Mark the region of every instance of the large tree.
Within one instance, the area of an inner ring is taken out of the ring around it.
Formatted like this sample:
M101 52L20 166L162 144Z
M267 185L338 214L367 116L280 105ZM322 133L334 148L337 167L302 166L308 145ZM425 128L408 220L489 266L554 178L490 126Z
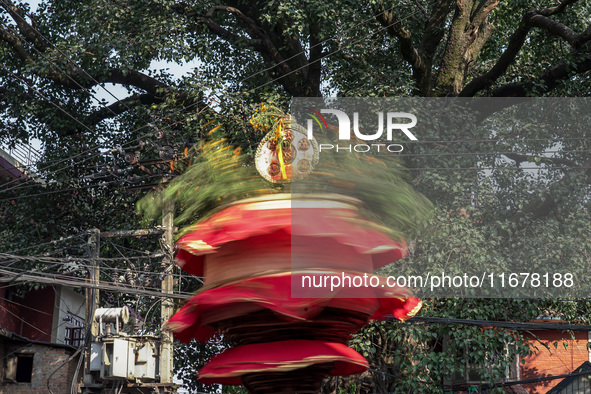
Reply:
M493 0L321 1L237 1L95 0L42 2L33 12L26 2L0 0L0 136L9 144L41 140L44 158L34 169L45 182L15 181L0 186L1 246L4 251L40 243L86 228L116 229L139 226L134 204L151 184L181 172L186 149L213 131L250 152L262 137L247 125L253 103L272 101L285 106L291 97L427 96L432 97L587 96L591 86L591 33L589 0L521 0L502 2ZM553 132L532 126L495 134L484 128L446 130L435 127L422 137L423 143L409 146L400 157L410 169L415 186L434 202L436 209L432 232L412 241L410 261L438 266L496 261L510 268L520 261L552 260L588 261L591 251L583 240L591 235L589 220L590 138L580 128L557 127ZM501 378L513 355L526 352L517 334L493 338L492 332L454 327L376 325L357 343L369 356L376 372L367 376L373 392L417 389L437 393L443 378L458 369L467 337L473 345L471 362L487 351L498 361L486 377L492 382ZM483 300L431 300L423 312L428 315L498 320L512 318L530 319L545 310L569 320L587 316L587 302L511 301L496 304ZM154 61L197 65L181 79L153 67ZM123 86L127 93L104 101L95 99L103 87ZM511 337L518 343L506 354L506 344ZM443 338L451 352L441 352Z

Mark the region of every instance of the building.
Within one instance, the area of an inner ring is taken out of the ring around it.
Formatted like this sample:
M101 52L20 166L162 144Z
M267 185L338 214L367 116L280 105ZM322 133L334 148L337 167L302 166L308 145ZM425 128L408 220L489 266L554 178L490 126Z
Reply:
M580 331L570 331L565 329L564 322L549 318L543 318L527 323L530 326L518 328L529 342L530 346L530 353L524 357L516 357L512 367L507 370L503 382L497 382L496 387L508 393L553 394L584 394L591 393L591 326L571 326L567 328L580 328ZM482 375L481 370L486 367L486 361L480 365L466 365L463 373L456 373L446 382L454 392L489 393L490 389Z
M591 374L591 363L588 360L578 367L573 375L564 379L551 390L547 394L586 394L591 392L591 382L590 378Z
M548 323L548 330L536 330L526 334L530 339L532 350L532 354L524 359L520 369L520 380L531 380L548 379L537 382L523 385L531 394L548 393L561 383L562 379L549 379L549 378L571 374L575 375L577 370L585 363L591 361L590 339L589 332L570 332L559 329L552 329L552 323ZM559 391L552 391L553 394L564 393L571 393L571 391ZM587 376L580 375L581 379L587 380Z
M36 163L40 157L40 153L30 146L18 145L10 149L4 149L0 148L0 183L17 179L26 178L31 174L30 167Z
M78 376L79 360L83 353L79 350L84 341L85 332L84 317L86 307L84 296L69 288L58 286L49 286L36 290L28 291L24 297L19 296L11 285L0 287L0 394L38 393L69 394L71 386Z

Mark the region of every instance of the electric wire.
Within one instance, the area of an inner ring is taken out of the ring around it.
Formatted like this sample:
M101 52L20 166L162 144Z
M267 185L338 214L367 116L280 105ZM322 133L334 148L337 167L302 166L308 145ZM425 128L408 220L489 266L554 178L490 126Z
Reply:
M101 144L97 144L91 148L83 151L75 155L60 159L49 161L52 164L47 165L41 169L37 169L39 173L48 169L52 166L69 160L72 160L87 153L99 150L99 152L85 158L79 162L72 163L67 166L43 175L46 176L51 175L65 169L69 168L74 165L78 165L83 163L86 161L104 154L100 149L107 149ZM119 148L126 147L143 139L153 134L151 133L147 133L137 138L120 145ZM171 115L177 114L183 111L190 109L195 106L199 105L199 102L193 102L193 103L182 107L172 111ZM148 127L155 128L153 124L149 123L133 130L130 132L134 133L138 132ZM5 187L13 183L17 183L20 179L18 178L0 185ZM26 180L22 183L28 183L34 180L30 178ZM7 191L13 188L9 188L0 191ZM205 110L209 107L205 106L201 111Z
M49 59L40 51L33 45L31 45L32 48L55 68L73 82L79 87L89 94L90 98L91 97L104 107L109 110L112 114L117 115L110 107L105 105L99 100L86 88L79 83L66 72L53 62ZM101 84L89 74L81 67L79 66L64 53L52 43L52 42L39 32L38 32L34 26L31 26L34 31L54 48L58 50L69 62L86 74L90 78L98 85L100 86L119 102L121 101L109 91ZM131 111L131 108L125 104L125 102L121 103L126 107L127 110ZM16 14L23 22L27 23L18 13ZM4 1L0 0L4 4L8 6ZM141 122L145 119L140 118Z
M46 336L51 334L50 332L46 332L33 325L22 318L18 315L14 313L5 307L1 304L0 303L0 308L1 308L6 312L20 320L25 324L31 327L41 333L41 334L46 335Z
M435 317L419 316L415 316L405 321L406 323L421 324L428 325L432 324L437 325L462 325L482 327L493 327L504 328L518 331L535 330L546 330L550 326L558 330L565 331L578 331L591 332L591 325L575 324L557 324L539 323L512 321L486 320ZM395 324L397 323L397 319L390 317L390 321Z
M455 144L464 143L468 144L473 143L512 143L535 142L548 142L557 143L567 141L588 141L589 137L563 137L557 138L553 137L549 138L509 138L503 139L499 138L491 139L468 139L446 140L413 140L398 142L402 144ZM56 164L76 157L77 156L97 149L97 146L92 148L75 156L49 161L44 163ZM588 150L577 150L563 151L557 150L555 151L540 151L539 154L550 153L575 152L588 152ZM10 167L4 167L4 169L18 169L21 167L15 166ZM482 152L482 154L502 153L500 151L498 152ZM144 138L151 134L145 134L137 140ZM475 154L477 153L465 153L462 155ZM509 151L506 153L521 153L517 152ZM139 130L137 128L134 132ZM126 147L129 144L125 144Z
M52 314L35 308L31 307L21 303L19 303L13 300L7 300L8 303L16 305L20 307L22 307L45 315L52 316Z
M43 39L53 48L65 58L71 64L80 70L98 86L99 86L113 98L118 102L125 106L130 112L132 108L130 108L110 91L85 70L81 67L68 56L60 49L50 40L38 31L34 25L29 24L18 12L14 14L23 22L27 24L35 33L35 34ZM73 79L66 72L61 72L69 78L79 86L84 89L78 82ZM5 0L0 0L1 3L7 7L11 6L4 1ZM41 53L33 44L32 46L37 52L41 54ZM139 118L142 122L145 119ZM53 64L55 63L49 61Z
M88 233L87 231L83 231L78 233L60 238L56 240L53 240L43 243L30 246L9 251L4 252L2 253L14 254L14 253L42 246L53 245L57 244L58 243L67 241L71 239L79 238L80 236Z
M479 172L484 171L522 171L526 170L531 171L539 171L556 170L560 171L573 170L589 170L590 167L586 166L569 166L563 165L565 166L523 167L485 166L481 167L404 167L405 170L412 171L475 171ZM92 185L44 192L35 194L10 197L0 199L0 202L9 201L15 201L23 199L61 193L66 193L72 191L102 187L122 182L118 180L117 181L103 182L97 185ZM161 175L154 175L149 177L159 178Z
M90 152L99 150L99 152L87 157L76 163L71 163L66 166L43 175L46 177L60 171L85 162L93 158L103 155L100 151L101 145L95 145L95 146L82 152L72 156L57 160L56 162L41 169L39 169L39 172L43 171L56 164L71 160ZM153 133L147 133L120 146L121 149L151 135ZM197 101L193 103L173 111L173 114L188 110L190 108L199 104ZM154 127L151 123L137 128L131 132L137 132L147 127ZM5 187L13 183L17 183L20 179L15 179L1 185L1 186ZM0 191L9 191L19 186L13 186L13 187L2 189ZM35 179L29 178L22 183L27 184ZM208 107L204 107L201 111L203 111Z
M84 271L88 265L78 265L75 270L68 272L47 272L48 269L65 265L69 265L86 262L83 259L69 258L62 261L44 261L31 258L24 259L14 259L14 261L32 261L39 264L48 264L38 268L31 269L16 267L10 267L10 270L6 267L0 268L0 271L12 276L11 283L23 276L31 276L34 274L54 278L64 278L69 277L73 280L85 280L84 278L70 277L71 273L78 271ZM136 268L135 271L138 275L148 277L152 276L161 279L162 272L157 272L145 270L141 270ZM99 268L104 271L108 271L126 273L125 268L117 267L111 267L99 264ZM112 285L117 285L128 286L119 281L104 281L103 279L102 283ZM181 278L182 274L172 272L167 274L174 278ZM150 287L146 286L147 289L156 290L158 287ZM189 292L181 292L179 293L192 294ZM194 279L202 279L195 276ZM136 287L132 285L130 287Z
M54 62L50 59L46 57L43 53L32 44L27 41L29 48L33 49L39 55L55 69L65 76L77 86L84 91L93 99L102 106L116 116L118 115L110 107L106 105L100 100L94 96L92 92L82 85L68 73L62 69ZM42 37L48 42L50 41L43 36L44 35L38 34ZM7 27L1 20L0 25ZM82 69L81 67L77 66L77 68ZM23 18L23 22L27 23L26 22ZM1 0L0 2L5 3ZM94 81L98 84L96 80ZM17 14L19 17L21 16Z
M448 384L443 386L435 382L417 381L419 383L431 386L442 387L443 391L452 393L457 392L468 391L476 387L479 390L484 390L497 387L507 387L516 385L529 384L560 379L564 379L570 377L586 376L591 375L591 371L584 371L580 372L573 372L569 374L553 375L536 378L516 380L510 380L501 382L497 382L492 384L488 383L480 383L476 385L472 384L462 384L452 385ZM398 379L401 377L371 368L367 371ZM383 393L372 393L375 394L397 394L394 392L385 392Z
M97 145L93 147L75 155L65 158L59 160L54 163L39 170L39 172L43 171L56 164L65 162L74 159L87 153L99 150L99 152L92 155L84 158L80 161L72 163L53 171L44 174L45 177L58 173L60 171L71 168L75 165L83 163L89 160L104 155L100 151L100 147L101 146ZM33 181L35 181L30 177L22 182L19 186L18 181L21 179L16 179L0 185L4 187L0 192L7 192L13 190L25 184L25 185ZM135 143L143 138L148 137L151 133L145 134L121 146L121 148L128 145ZM134 131L138 131L146 127L145 125L140 128ZM18 185L10 187L6 187L14 183Z
M404 21L409 19L415 15L419 14L420 10L413 13L390 24L386 26L383 26L367 35L357 38L346 44L338 48L338 49L311 61L306 64L288 72L279 77L275 78L260 85L243 92L244 94L253 92L264 87L268 85L276 82L284 78L301 70L310 66L310 65L323 60L340 52L345 48L349 47L363 40ZM430 4L432 5L443 0L437 0L433 2Z
M30 276L33 274L45 275L49 277L71 277L69 274L73 272L82 271L86 268L81 266L74 270L68 273L60 272L47 272L46 269L53 268L65 264L58 262L50 265L48 268L42 270L38 269L31 269L14 267L8 270L4 269L3 271L11 274L12 275L17 274L15 277L17 278L26 274ZM104 266L100 266L101 271L109 271L125 273L125 269ZM147 271L141 270L143 271L136 271L141 275L159 277L163 274L159 272ZM102 283L107 284L129 286L120 281L101 281ZM175 274L171 273L167 275L177 278L181 276L180 274ZM145 287L148 289L154 290L159 289L156 287ZM82 280L85 278L73 277ZM75 261L66 264L77 263ZM133 288L137 286L129 285ZM13 277L12 282L16 281Z
M536 153L531 153L511 151L476 152L451 152L447 153L445 152L423 153L402 153L401 151L400 157L420 157L443 156L441 157L450 156L480 156L503 155L517 155L534 157L538 157L543 160L544 159L560 159L560 157L543 156L546 154L563 153L587 153L591 152L591 150L566 150L562 151L556 150L551 151L543 151Z
M0 252L0 258L9 258L17 260L29 261L48 262L56 262L63 261L61 262L81 261L85 262L100 261L124 261L144 259L150 259L154 258L163 257L164 255L163 253L159 252L149 255L133 256L111 257L107 257L87 258L71 256L66 257L62 258L54 258L42 255L32 255L26 256L20 255L16 255L9 253Z
M122 249L129 250L130 252L139 253L147 255L151 255L149 254L153 252L151 252L146 250L141 250L125 246L118 243L114 242L110 239L109 238L110 243Z
M46 261L51 262L63 260L70 261L68 260L87 261L89 262L94 261L119 261L143 259L150 259L164 256L162 252L151 252L138 255L115 257L102 257L90 258L74 256L58 257L52 257L46 251L42 254L28 255L20 255L9 252L0 252L0 257L11 258L25 260ZM66 251L68 247L67 246L52 251L53 254L60 253ZM52 242L42 243L43 244L34 245L28 248L17 249L19 250L28 249L49 244ZM90 233L90 230L85 233Z
M42 93L23 78L5 67L3 64L0 64L0 68L2 69L23 83L27 85L27 87L34 91L45 100L55 107L75 122L91 133L95 132L87 126L64 109Z
M408 144L435 143L491 143L514 142L551 142L555 143L565 141L588 141L591 139L588 137L555 137L551 138L511 138L503 139L505 138L482 139L468 139L446 140L428 140L424 141L418 140L410 140L403 142Z
M174 293L162 293L160 288L153 288L139 289L134 287L113 282L103 281L97 284L90 283L86 280L81 279L77 280L71 279L62 279L63 275L36 275L24 274L16 280L23 282L41 283L63 285L82 288L94 288L111 292L131 294L153 297L177 299L182 300L188 299L195 294L181 291ZM0 282L11 280L16 274L12 272L0 269L0 274L4 275L0 277Z
M39 90L32 86L25 80L11 71L7 69L2 65L0 65L3 69L14 76L22 82L24 82L29 88L33 90L44 99L48 101L53 105L87 130L93 132L89 127L85 125L72 115L40 92ZM96 150L98 146L68 158L61 159L51 165L53 165L68 160L92 151ZM146 127L153 127L152 123L147 123L133 131L137 132ZM141 135L140 137L125 144L128 145L150 135L151 134ZM81 162L84 162L92 158L102 155L99 149L99 153L86 158ZM199 103L193 103L178 110L183 111L192 106ZM49 174L55 173L64 169L71 167L71 165L68 165ZM3 185L4 187L16 181L16 179ZM7 188L0 191L8 191L14 188ZM27 183L32 179L30 178L24 182ZM50 167L48 166L43 168L46 169Z
M37 188L47 188L49 184L50 186L58 185L63 186L70 182L65 181L63 182L52 182L48 184L36 183L30 184L26 184L22 186L14 186L8 189L4 190L0 190L0 193L13 192ZM131 183L137 183L155 176L154 175L146 175L140 176L136 179L132 180L126 179L120 177L116 179L110 181L110 182ZM84 177L72 178L69 181L73 183L75 181L84 182L88 182L94 180L99 180L105 178L111 178L117 175L108 174L101 177L97 177L90 179L84 179ZM99 181L98 185L102 185L102 182L108 182L106 181Z
M36 197L48 195L52 194L65 193L72 191L82 190L96 188L104 187L110 185L123 183L121 180L113 180L115 181L102 182L96 185L91 185L61 189L49 191L33 194L16 196L12 197L1 198L0 202L7 201L18 200L26 198ZM160 178L161 176L157 174L153 175L148 175L143 179L156 178Z
M468 139L446 140L413 140L397 142L401 144L452 144L489 143L512 143L535 142L548 142L557 143L567 141L588 141L589 137L562 137L560 138L523 138L519 139L515 138L499 139ZM585 153L590 151L588 150L552 150L550 151L540 151L536 154L559 153ZM457 153L456 155L462 156L469 155L476 155L480 154L485 155L500 154L504 154L503 150L491 152ZM46 163L57 164L61 162L75 158L75 156L62 159L58 159L46 162ZM430 154L422 154L403 154L406 156L425 156ZM77 156L94 150L98 147L93 147L93 148L79 154ZM2 167L5 169L17 169L20 167L14 166L10 167ZM521 152L509 151L505 153L520 154L525 154ZM151 134L146 134L139 138L140 139L148 136ZM137 140L134 140L129 143L135 142ZM50 167L49 164L46 168ZM138 131L137 129L133 131Z
M82 71L98 85L100 86L119 102L121 101L103 86L95 79L82 68L79 66L48 39L36 30L34 26L31 28L41 37L57 50L72 64ZM25 81L9 70L2 66L5 70L18 78L28 86L34 90L39 94L46 99L38 90L31 86ZM75 82L79 86L83 88L77 81L73 80L71 76L65 72L54 63L50 60L48 61L56 67L67 77ZM78 120L66 111L58 107L61 110L74 120L85 127L86 129L91 130L84 125ZM179 110L181 111L185 110L194 105L199 104L197 102L185 107ZM131 108L124 103L126 102L121 103L131 112ZM37 52L47 60L47 59L41 52L34 48ZM141 127L140 129L144 127L153 126L147 122L146 125ZM18 17L23 20L23 22L27 23L18 13L17 14ZM4 5L9 6L2 0L0 0ZM55 105L50 99L49 101L55 106ZM114 113L110 108L105 106L107 108ZM94 98L90 92L88 93ZM141 120L143 121L143 117Z
M543 151L535 153L524 152L506 151L480 152L454 152L414 153L405 153L401 152L397 155L402 158L409 157L430 157L435 156L439 157L452 156L456 157L473 156L485 156L508 155L513 155L513 154L527 157L538 158L543 161L552 161L553 159L566 160L561 157L545 156L544 155L557 153L564 154L579 154L591 152L591 150L552 150L550 151ZM11 191L25 190L31 188L42 187L44 185L36 184L17 187L13 187L7 190L0 190L0 193ZM537 167L527 167L529 168L519 167L522 169L537 169ZM121 179L120 182L130 182L125 180ZM545 169L548 167L538 167L541 169ZM416 170L421 168L408 168ZM533 161L525 159L522 161ZM108 177L111 175L106 175L103 177ZM565 159L569 161L573 159ZM567 165L566 163L561 165ZM514 161L514 159L509 159ZM428 169L432 168L426 167Z

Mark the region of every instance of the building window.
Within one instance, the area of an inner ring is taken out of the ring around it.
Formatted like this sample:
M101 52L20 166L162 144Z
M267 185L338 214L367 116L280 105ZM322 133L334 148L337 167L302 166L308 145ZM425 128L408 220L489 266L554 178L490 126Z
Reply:
M84 323L84 319L81 318L73 314L68 312L68 314L64 320L66 321L65 334L64 343L73 346L78 347L82 345L84 341L85 331Z
M6 370L6 375L5 376L6 380L15 382L24 383L30 383L32 378L33 368L33 362L34 354L17 354L7 359Z
M443 348L446 353L454 354L459 360L463 360L463 364L461 370L453 373L445 379L447 384L478 384L489 381L493 375L498 374L500 371L494 371L495 365L497 368L501 365L506 364L505 370L502 379L504 382L519 380L519 357L515 356L514 358L510 357L510 344L505 343L502 349L490 349L485 352L482 357L485 362L468 362L468 355L471 349L468 341L455 348L449 347L449 338L444 338L443 344Z
M6 301L12 302L14 297L14 293L13 292L10 288L6 288L4 297Z
M31 381L33 369L33 357L32 353L31 355L20 355L18 356L16 372L16 382L25 382L30 383Z

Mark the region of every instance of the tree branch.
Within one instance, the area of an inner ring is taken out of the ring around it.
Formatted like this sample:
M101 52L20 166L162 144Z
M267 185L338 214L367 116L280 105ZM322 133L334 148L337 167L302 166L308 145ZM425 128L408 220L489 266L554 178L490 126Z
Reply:
M264 50L263 42L262 39L248 39L232 32L222 27L213 20L214 13L218 11L226 11L235 14L237 17L248 25L252 36L257 29L257 25L253 26L253 21L246 17L244 15L241 11L233 7L223 6L215 6L210 8L206 14L198 18L213 33L227 41L235 44L239 42L243 42L258 51Z
M535 15L530 18L529 22L530 26L534 27L538 27L543 29L552 34L562 38L566 41L571 45L572 45L576 42L580 35L575 32L571 29L565 25L559 22L554 21L546 16L540 15Z
M94 125L106 119L112 118L126 112L130 106L139 103L146 106L160 103L164 100L149 93L148 94L135 95L118 101L100 109L88 116L86 118L84 123L88 125Z
M418 93L422 96L427 96L431 90L431 80L433 60L437 52L437 50L445 34L444 28L447 17L452 10L451 4L455 2L451 0L447 1L440 1L433 5L433 8L426 24L424 34L418 49L420 55L424 61L426 71L422 80L418 82Z
M540 14L544 16L550 16L558 14L564 11L564 9L568 6L577 2L579 0L563 0L561 1L560 1L558 6L546 8L539 11L539 15Z
M132 70L126 70L118 68L111 68L104 77L93 78L98 81L132 86L140 88L157 97L162 98L168 93L174 92L174 89L158 80L140 72ZM89 81L86 85L87 89L97 84L93 81Z
M426 66L419 52L414 46L412 34L409 30L403 27L401 21L392 10L386 12L383 7L378 10L379 12L376 17L380 24L385 28L389 35L398 39L402 58L410 64L413 70L413 76L418 85L422 85L424 82L425 74L428 72Z
M34 62L29 52L27 51L19 37L11 33L7 29L0 28L0 39L8 44L15 52L20 59L26 62L30 63L34 63Z
M269 70L271 78L279 78L278 80L289 93L294 96L320 96L320 89L314 89L314 84L306 83L310 81L307 75L304 75L306 68L301 69L305 71L292 72L292 68L282 55L277 45L284 45L293 52L292 56L288 56L296 65L306 66L308 62L300 45L298 50L296 43L297 38L283 34L279 36L275 33L275 43L270 35L272 31L263 29L256 20L257 10L255 6L246 2L235 3L247 8L247 13L238 8L231 6L212 6L205 15L199 16L198 20L205 24L211 32L233 44L243 43L260 53L265 61L276 66ZM217 24L213 19L214 13L224 11L235 15L244 25L250 39L228 31ZM282 33L280 21L273 28ZM191 15L191 11L184 10L180 11L187 15ZM319 77L315 85L320 85ZM284 38L286 42L281 42Z
M485 21L484 20L477 29L473 29L475 36L467 51L464 59L465 63L464 77L463 80L464 80L469 76L470 67L473 63L478 57L483 47L486 43L492 34L493 30L493 26Z
M485 23L493 9L499 6L500 0L488 0L486 1L475 3L476 8L471 19L472 26L480 26Z
M203 18L214 23L212 18L214 13L218 11L225 11L233 14L246 25L247 32L248 32L252 39L245 41L245 39L232 33L227 32L233 36L228 37L232 39L240 40L244 41L257 51L269 55L276 64L280 64L284 72L287 73L291 71L288 66L283 60L277 49L263 29L252 19L245 15L242 11L237 8L228 6L213 6L208 11ZM225 39L228 39L226 37L220 36ZM253 38L258 36L258 39ZM213 32L218 35L214 30Z
M506 49L492 68L484 74L475 78L466 85L459 94L460 97L472 97L480 91L491 87L501 75L505 73L510 65L513 64L516 58L524 44L528 34L532 27L538 27L543 28L550 32L566 39L571 45L576 43L581 35L577 35L569 28L548 18L561 12L569 5L576 2L578 0L565 0L557 6L537 11L531 10L525 13L523 17L520 25L510 38L509 43Z
M24 12L17 7L11 0L0 0L0 6L6 10L16 24L21 34L39 50L44 52L48 47L48 46L44 39L39 33L36 29L27 22L24 17Z
M482 47L488 38L492 30L492 25L488 22L489 16L493 9L498 6L500 0L459 0L455 2L455 9L448 33L448 37L443 55L441 65L438 69L434 94L438 95L457 96L460 92L473 62L478 56Z
M505 153L504 156L514 161L518 164L522 162L529 162L549 164L565 165L566 166L577 167L578 163L567 159L561 158L553 158L536 155L525 155L514 153Z
M582 53L577 51L570 54L571 59L561 61L553 67L545 71L539 78L534 81L521 82L504 85L494 90L491 95L494 97L523 97L532 93L547 93L557 87L560 81L569 79L572 75L580 74L591 70L591 52ZM542 81L542 88L537 87Z
M261 54L265 63L272 65L267 71L271 78L276 79L291 96L320 96L320 77L319 70L321 63L309 68L310 62L305 55L305 51L297 35L287 32L292 24L289 20L278 20L272 25L259 19L261 13L260 2L252 0L226 0L224 5L210 7L204 15L200 14L188 4L180 3L173 6L174 11L179 14L194 19L203 24L215 35L233 44L241 44L251 48ZM242 24L248 37L229 31L214 20L214 15L221 11L233 14ZM312 49L310 57L315 57ZM313 36L309 39L313 41Z
M578 37L573 44L574 49L579 49L590 40L591 40L591 25L589 25L586 30L582 33Z
M528 216L536 219L550 214L565 197L555 197L562 194L553 192L563 184L567 178L567 176L547 189L544 193L542 197L535 199L529 203L520 211L511 216L509 219L516 222ZM591 160L587 160L583 165L584 168L580 170L574 170L572 171L582 172L589 178L591 178Z
M448 37L436 81L436 95L456 95L462 81L458 81L458 75L464 75L463 61L465 54L465 50L468 38L466 32L470 30L470 21L474 0L462 0L456 2L455 9L449 30Z
M415 4L419 10L423 15L425 19L429 20L429 14L426 8L422 6L418 0L413 0Z
M57 70L53 68L32 68L37 76L53 81L69 89L75 90L88 89L105 82L137 87L146 91L148 95L136 96L140 103L151 104L161 102L165 96L172 96L183 101L190 100L189 105L197 103L196 99L189 96L156 79L138 71L113 68L104 73L90 76L70 60L62 70ZM35 65L36 61L27 50L22 39L8 30L0 28L0 41L5 41L21 60L27 65ZM96 124L102 120L108 118L107 113L113 114L110 110L104 109L88 117L92 124ZM119 114L124 112L124 105L127 101L123 100L112 105L110 109ZM202 108L206 105L199 103ZM82 130L77 130L74 134Z
M102 78L102 82L109 82L116 83L138 87L155 96L162 95L164 91L171 90L169 86L151 77L136 71L127 71L120 69L112 68L107 74L106 78ZM67 88L76 90L95 86L100 77L96 76L89 78L84 71L70 61L63 72L59 71L53 68L35 72L38 76L52 80ZM8 44L22 61L31 65L37 63L25 47L24 43L20 37L3 28L0 28L0 39ZM8 8L11 15L15 14L14 19L18 26L21 33L26 40L33 41L38 40L38 36L35 29L26 23L20 16L16 7L13 6ZM9 2L9 0L2 0L1 4L6 8L8 7L4 3ZM69 71L69 76L64 73ZM10 9L15 7L15 11ZM43 49L48 48L44 45Z

